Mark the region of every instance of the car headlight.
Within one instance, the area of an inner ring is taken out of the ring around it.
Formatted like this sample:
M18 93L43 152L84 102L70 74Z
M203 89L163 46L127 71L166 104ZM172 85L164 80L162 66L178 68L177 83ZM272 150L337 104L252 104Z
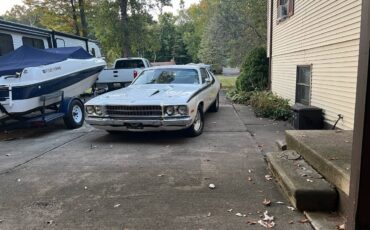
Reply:
M87 107L86 105L86 109L85 109L87 114L93 114L95 111L93 106L88 105Z
M188 114L188 110L187 106L183 105L180 106L179 105L177 110L180 115L187 115Z
M167 115L171 116L175 114L175 110L174 106L167 106L165 111Z
M100 106L95 106L94 109L95 109L95 113L98 115L102 115L103 113L102 107Z

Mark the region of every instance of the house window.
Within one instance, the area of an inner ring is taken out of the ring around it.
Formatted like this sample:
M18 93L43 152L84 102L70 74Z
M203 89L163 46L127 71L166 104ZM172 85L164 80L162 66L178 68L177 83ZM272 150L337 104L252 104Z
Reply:
M29 37L22 37L23 45L25 45L35 48L41 49L45 49L44 41L42 39L38 39Z
M14 46L12 36L8 34L4 34L0 33L0 56L1 56L13 51L14 50Z
M296 103L298 103L306 105L310 105L311 79L311 66L298 66L297 68L297 72L296 91Z
M277 3L277 20L280 21L285 20L285 19L294 15L294 0L278 0Z

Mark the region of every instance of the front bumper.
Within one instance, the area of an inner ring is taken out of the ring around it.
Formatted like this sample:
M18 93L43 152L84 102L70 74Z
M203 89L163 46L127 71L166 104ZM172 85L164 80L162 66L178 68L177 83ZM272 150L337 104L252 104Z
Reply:
M131 120L116 118L106 118L90 117L86 117L86 122L92 126L99 129L114 131L134 131L138 132L153 131L169 131L180 130L188 128L192 124L193 120L192 118L187 116L187 117L176 118L156 120L144 120L139 118L137 119L129 119Z

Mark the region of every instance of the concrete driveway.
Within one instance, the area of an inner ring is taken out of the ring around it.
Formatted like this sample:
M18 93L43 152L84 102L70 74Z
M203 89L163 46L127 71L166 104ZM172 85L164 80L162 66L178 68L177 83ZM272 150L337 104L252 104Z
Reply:
M273 180L266 180L266 163L257 143L232 105L223 100L220 111L214 114L207 114L205 132L198 138L187 138L177 133L159 133L133 134L112 136L87 126L77 130L66 130L58 124L49 128L18 131L0 137L0 229L90 229L197 229L263 229L256 221L260 220L263 212L268 209L270 215L275 217L276 225L274 229L311 229L310 224L303 224L298 221L305 219L303 215L287 208L288 203L282 196ZM265 198L272 201L271 207L265 207L262 203ZM207 187L210 183L217 185L213 191ZM238 217L235 213L240 213L246 217ZM285 204L277 204L278 200Z

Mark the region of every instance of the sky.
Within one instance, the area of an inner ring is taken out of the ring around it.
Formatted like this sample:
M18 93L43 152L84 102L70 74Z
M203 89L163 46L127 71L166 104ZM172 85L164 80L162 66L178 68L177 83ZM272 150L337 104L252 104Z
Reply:
M0 15L3 15L6 11L11 9L12 7L13 6L17 4L22 4L22 0L0 0Z
M22 4L22 0L0 0L0 15L3 15L6 11L11 9L12 7L13 6L17 4ZM180 0L172 0L173 8L169 7L166 7L165 10L167 12L172 12L176 14L179 9L179 6ZM185 0L185 7L187 8L191 5L200 1L198 0Z

